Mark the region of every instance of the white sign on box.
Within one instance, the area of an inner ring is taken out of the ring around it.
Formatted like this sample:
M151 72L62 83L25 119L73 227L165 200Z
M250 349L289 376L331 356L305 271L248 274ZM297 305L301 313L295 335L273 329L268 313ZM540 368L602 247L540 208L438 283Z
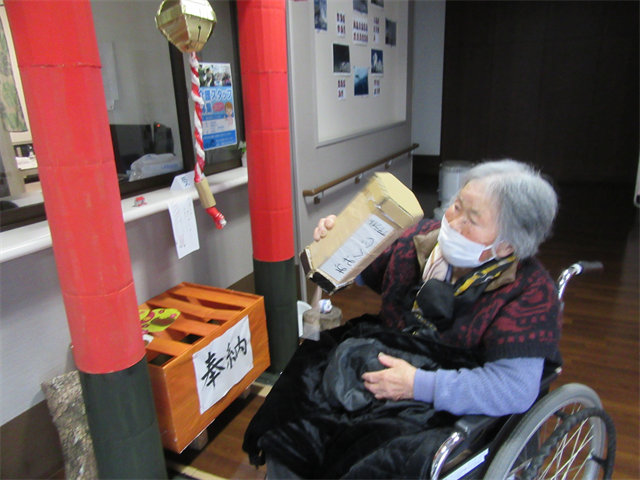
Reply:
M318 268L332 277L339 283L373 250L384 240L386 236L393 232L394 228L390 225L375 215L370 215L358 230L324 263Z
M404 230L416 224L424 215L419 203L414 194L399 180L388 172L376 172L362 189L336 218L335 225L322 241L310 243L300 254L300 261L306 277L321 287L325 292L332 294L351 283L368 265L401 235Z
M249 319L247 315L239 322L213 341L208 346L192 355L195 372L201 415L228 393L231 388L242 380L253 368L253 358Z

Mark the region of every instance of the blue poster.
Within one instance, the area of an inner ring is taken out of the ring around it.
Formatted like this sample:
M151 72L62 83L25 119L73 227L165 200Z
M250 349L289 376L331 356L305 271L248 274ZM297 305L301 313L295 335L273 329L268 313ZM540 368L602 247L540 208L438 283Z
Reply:
M199 68L200 94L204 102L202 109L203 139L204 150L209 150L237 144L237 136L235 118L235 111L232 80L230 64L200 63Z

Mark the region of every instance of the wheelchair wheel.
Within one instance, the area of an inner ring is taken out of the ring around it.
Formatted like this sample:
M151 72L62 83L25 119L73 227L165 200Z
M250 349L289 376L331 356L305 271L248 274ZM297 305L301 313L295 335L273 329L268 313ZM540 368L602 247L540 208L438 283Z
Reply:
M549 437L540 448L539 452L533 457L523 476L523 480L531 480L539 478L548 478L549 472L555 472L565 478L573 472L572 478L576 477L589 462L595 462L601 465L604 479L611 478L615 456L616 441L615 427L611 418L604 410L597 408L586 408L575 413L566 419L562 423ZM606 458L595 457L590 449L590 441L592 433L592 426L594 422L604 422L607 434L607 441Z
M526 474L533 475L529 478L553 478L589 480L599 478L608 478L612 469L613 455L605 455L605 451L615 449L615 432L597 415L593 415L594 410L602 412L602 404L597 394L589 387L579 384L568 384L553 391L538 401L517 425L497 452L484 478L495 480L502 479L517 480L524 479ZM557 460L544 462L547 457L539 450L542 445L548 447L549 452L555 448L556 453L550 458ZM539 470L534 466L527 473L527 469L534 459L545 467ZM572 458L563 462L559 461L565 454ZM576 434L573 427L576 423L581 426ZM571 418L575 419L565 426L564 422Z

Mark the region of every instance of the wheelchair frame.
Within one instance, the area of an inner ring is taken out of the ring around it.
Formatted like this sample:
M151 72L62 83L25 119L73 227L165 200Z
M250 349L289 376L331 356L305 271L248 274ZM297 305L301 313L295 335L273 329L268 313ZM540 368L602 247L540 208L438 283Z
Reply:
M543 374L540 396L528 412L504 417L492 417L480 415L467 415L457 420L453 431L437 452L428 471L424 471L421 477L436 480L455 480L477 478L492 480L510 479L559 478L548 474L553 471L561 478L595 479L601 471L604 479L611 478L615 457L616 436L613 421L603 409L600 399L594 390L582 384L567 384L549 393L549 386L562 373L559 369ZM590 270L601 270L603 265L599 262L577 262L562 272L557 281L559 299L561 301L568 281L574 276ZM579 477L568 477L571 472L583 475ZM581 462L574 468L576 459Z

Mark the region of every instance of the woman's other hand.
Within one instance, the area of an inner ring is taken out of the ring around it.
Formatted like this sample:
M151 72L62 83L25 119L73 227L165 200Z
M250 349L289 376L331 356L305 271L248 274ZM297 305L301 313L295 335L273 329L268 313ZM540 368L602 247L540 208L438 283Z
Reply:
M414 379L417 368L413 366L404 360L387 355L381 353L378 358L381 364L387 368L383 370L375 372L368 372L362 375L365 387L374 395L376 399L389 399L393 400L412 399L413 395Z
M335 223L336 215L330 215L319 220L317 227L314 229L314 239L316 242L323 238L327 235L328 231L334 227Z

